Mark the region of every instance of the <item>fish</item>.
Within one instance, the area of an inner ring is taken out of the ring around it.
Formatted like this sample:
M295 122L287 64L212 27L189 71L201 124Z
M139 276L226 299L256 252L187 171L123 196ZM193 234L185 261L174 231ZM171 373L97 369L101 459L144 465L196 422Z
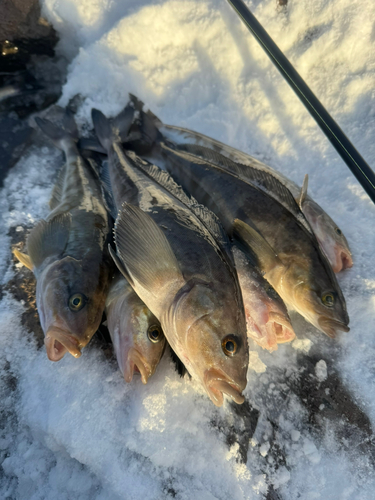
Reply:
M44 342L48 358L52 361L59 361L68 352L77 358L81 356L82 348L86 346L98 328L101 322L113 267L107 247L112 226L102 199L100 182L94 171L83 159L77 149L78 131L72 114L66 110L61 128L45 119L35 118L37 124L56 146L64 151L67 162L60 171L53 189L49 205L51 211L45 220L39 221L29 234L26 245L27 253L13 251L19 261L33 271L36 278L36 302L41 325L45 335Z
M166 344L166 340L159 321L135 293L126 279L120 273L111 283L106 302L106 309L107 325L112 341L118 364L126 382L130 383L135 372L139 372L143 384L146 384L155 371L163 354Z
M281 298L264 277L254 262L250 261L239 249L234 248L233 256L242 294L245 312L248 338L255 342L262 347L270 351L276 350L278 344L289 342L295 338L295 333L292 326L287 309ZM105 152L101 145L91 139L81 139L81 145L85 150L85 154L97 154ZM115 220L117 213L112 199L106 195L107 203ZM111 191L110 183L105 182L105 192Z
M185 194L168 173L140 158L133 152L124 150L121 144L121 127L110 123L100 111L93 110L92 115L95 131L101 144L107 150L109 175L103 174L104 182L110 182L115 203L119 210L115 225L115 239L117 254L111 249L111 254L117 266L141 299L159 320L168 342L192 377L198 381L216 406L224 404L224 394L240 405L244 400L243 391L247 384L248 351L245 316L242 298L229 241L217 218L207 209ZM127 121L126 116L134 113L134 109L128 106L120 116L123 123Z
M282 203L253 184L248 178L249 174L248 169L215 152L215 163L205 157L213 153L202 146L200 155L197 148L188 144L177 145L164 139L160 131L151 131L154 124L144 112L141 116L140 131L144 125L147 132L143 142L149 145L149 154L167 169L181 186L201 203L213 211L220 219L229 235L242 244L250 256L256 259L266 278L279 294L286 304L296 310L318 329L331 337L335 337L338 331L348 332L349 317L347 312L345 300L334 273L318 242L289 190L273 176L270 181L277 186Z
M266 172L280 181L292 194L312 229L317 239L328 259L335 273L353 267L353 257L347 240L343 232L328 214L324 211L322 207L307 194L308 176L306 175L303 183L302 188L288 178L277 170L272 168L264 163L243 152L205 135L188 129L170 125L163 124L156 116L151 113L152 118L160 131L165 138L179 144L193 144L202 146L213 150L228 158L249 168L256 171ZM269 190L269 194L274 194L274 192Z
M286 306L280 296L264 277L256 265L249 260L245 253L234 245L232 248L234 259L243 299L246 318L247 330L247 336L263 348L271 352L277 349L278 344L290 342L296 337Z

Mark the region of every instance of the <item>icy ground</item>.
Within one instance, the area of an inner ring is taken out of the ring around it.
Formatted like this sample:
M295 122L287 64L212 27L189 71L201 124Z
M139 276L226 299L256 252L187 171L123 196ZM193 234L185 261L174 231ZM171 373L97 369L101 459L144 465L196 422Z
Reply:
M10 246L25 240L26 230L47 213L47 202L62 156L46 143L36 143L8 174L0 199L1 222L0 265L2 292L0 315L1 333L0 380L0 459L0 498L26 500L49 499L111 500L124 499L192 499L373 500L375 483L373 427L375 423L375 221L375 207L318 128L224 0L44 0L44 13L61 36L60 53L71 61L60 104L65 105L78 93L85 98L78 111L79 125L87 126L92 105L111 115L121 110L129 92L137 94L164 122L193 128L243 150L277 168L300 184L309 172L311 195L328 211L346 235L354 255L354 267L338 277L348 304L351 331L332 342L295 314L293 319L299 339L271 354L252 344L245 405L228 404L217 410L199 388L188 379L180 379L167 356L146 387L139 379L126 386L106 343L96 338L77 360L68 355L57 364L47 360L32 304L33 279L29 272L12 261ZM373 168L375 164L375 3L371 0L289 0L287 8L277 7L276 0L246 2Z

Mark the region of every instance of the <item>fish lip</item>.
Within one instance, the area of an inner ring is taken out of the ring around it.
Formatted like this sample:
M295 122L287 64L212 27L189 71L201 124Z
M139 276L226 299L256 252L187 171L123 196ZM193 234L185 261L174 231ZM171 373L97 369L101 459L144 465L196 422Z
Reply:
M136 348L131 347L128 353L126 367L124 371L124 378L127 383L130 383L132 380L135 368L136 366L141 376L141 381L145 385L152 374L152 370L149 364Z
M327 335L332 338L335 338L337 335L337 331L349 332L350 328L344 323L340 321L334 319L328 318L323 316L318 319L319 328Z
M338 255L338 256L334 265L332 265L332 268L335 273L338 273L343 270L351 268L353 265L353 260L351 252L344 248L335 246L335 254Z
M290 321L284 316L282 314L272 311L269 314L269 323L272 323L272 327L275 334L276 338L278 344L289 342L293 340L296 336L296 335ZM276 324L281 327L281 333L276 331L280 329L276 327Z
M211 400L216 406L220 407L223 405L224 399L223 394L225 394L238 404L242 404L245 400L245 398L241 393L242 391L240 385L236 383L232 380L228 380L228 377L218 370L216 369L210 369L205 372L204 379L204 385L209 396Z
M341 270L344 270L352 267L353 265L353 259L351 253L346 251L342 251L340 255L342 265Z
M73 357L78 358L82 355L78 340L73 336L64 330L60 328L54 326L49 328L46 334L44 341L46 348L48 358L52 361L58 361L63 358L66 352L69 352Z

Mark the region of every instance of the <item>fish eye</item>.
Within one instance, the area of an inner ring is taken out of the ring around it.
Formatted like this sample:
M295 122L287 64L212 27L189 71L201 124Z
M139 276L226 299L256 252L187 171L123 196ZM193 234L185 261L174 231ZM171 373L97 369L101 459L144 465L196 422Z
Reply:
M333 294L334 293L327 293L323 295L321 299L324 305L328 307L332 307L334 306L335 298Z
M335 231L336 233L341 236L342 235L342 231L337 227L336 226Z
M161 327L157 325L151 325L148 329L147 333L149 340L153 343L158 343L163 337L163 333Z
M84 307L86 303L86 299L84 295L80 293L77 293L72 295L69 299L69 307L71 311L76 312L80 310Z
M238 343L234 336L230 335L225 337L222 341L222 349L225 355L229 357L231 357L235 355L238 349Z

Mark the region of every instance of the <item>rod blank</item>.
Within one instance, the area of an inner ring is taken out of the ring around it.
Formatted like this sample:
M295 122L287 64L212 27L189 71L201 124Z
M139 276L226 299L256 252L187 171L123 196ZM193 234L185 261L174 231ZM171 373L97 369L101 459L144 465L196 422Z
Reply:
M259 43L302 102L351 171L357 179L371 199L375 204L375 174L336 122L327 111L292 65L247 7L242 0L227 0Z

